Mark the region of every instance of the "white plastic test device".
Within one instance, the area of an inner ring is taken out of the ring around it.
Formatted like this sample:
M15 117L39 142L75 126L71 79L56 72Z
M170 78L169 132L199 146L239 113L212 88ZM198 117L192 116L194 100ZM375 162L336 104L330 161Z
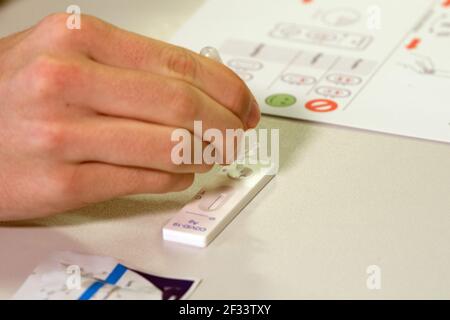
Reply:
M191 201L187 204L167 223L163 229L163 236L164 240L171 241L198 247L206 247L225 227L255 196L273 177L275 172L273 165L268 165L259 163L255 164L232 164L228 166L222 167L196 195ZM202 50L201 54L217 61L221 62L220 56L215 48L207 47ZM257 149L253 149L247 152L246 156L251 156Z
M196 195L193 199L180 210L166 225L163 229L163 236L164 240L176 242L199 247L206 247L225 227L256 195L274 176L274 171L272 166L264 166L260 164L250 165L249 164L241 165L234 164L224 167L222 167Z

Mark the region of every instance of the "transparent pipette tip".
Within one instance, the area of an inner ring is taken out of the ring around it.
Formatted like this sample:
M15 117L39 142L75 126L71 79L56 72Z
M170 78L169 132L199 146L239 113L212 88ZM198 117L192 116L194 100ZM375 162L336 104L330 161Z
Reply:
M213 47L208 46L208 47L203 48L200 52L200 55L211 59L217 62L222 63L222 60L218 51L218 50Z

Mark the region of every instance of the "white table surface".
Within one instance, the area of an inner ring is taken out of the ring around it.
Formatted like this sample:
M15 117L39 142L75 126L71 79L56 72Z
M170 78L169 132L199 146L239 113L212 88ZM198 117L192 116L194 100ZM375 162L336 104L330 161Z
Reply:
M91 254L114 256L133 266L162 275L200 277L203 281L192 299L240 298L450 298L450 145L325 125L264 116L261 126L280 129L281 155L281 172L206 250L164 243L161 238L161 228L170 217L169 211L182 206L196 191L207 176L200 176L193 187L186 192L161 196L140 196L118 199L54 217L22 223L0 224L0 298L7 299L14 293L39 261L55 250L70 250ZM202 0L147 0L119 1L13 0L0 7L0 36L26 28L50 12L64 11L68 4L78 3L84 12L94 14L120 26L150 36L167 40L201 4ZM366 268L370 265L378 265L382 272L382 290L368 290L366 286Z

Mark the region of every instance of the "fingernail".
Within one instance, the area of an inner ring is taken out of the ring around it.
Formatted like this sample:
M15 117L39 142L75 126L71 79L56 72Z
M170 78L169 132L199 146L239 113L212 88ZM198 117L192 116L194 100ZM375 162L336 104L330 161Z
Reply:
M253 99L251 107L251 109L248 120L247 121L247 127L250 128L255 128L258 124L260 120L261 117L259 105L255 99Z

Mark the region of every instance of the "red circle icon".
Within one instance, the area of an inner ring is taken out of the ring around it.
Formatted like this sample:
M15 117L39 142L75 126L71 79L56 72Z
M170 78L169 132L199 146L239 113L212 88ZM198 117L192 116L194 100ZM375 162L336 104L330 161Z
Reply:
M338 108L338 104L334 101L327 99L314 99L316 100L311 100L306 103L305 106L308 110L315 112L322 112L320 113L326 112L330 112L335 110Z

